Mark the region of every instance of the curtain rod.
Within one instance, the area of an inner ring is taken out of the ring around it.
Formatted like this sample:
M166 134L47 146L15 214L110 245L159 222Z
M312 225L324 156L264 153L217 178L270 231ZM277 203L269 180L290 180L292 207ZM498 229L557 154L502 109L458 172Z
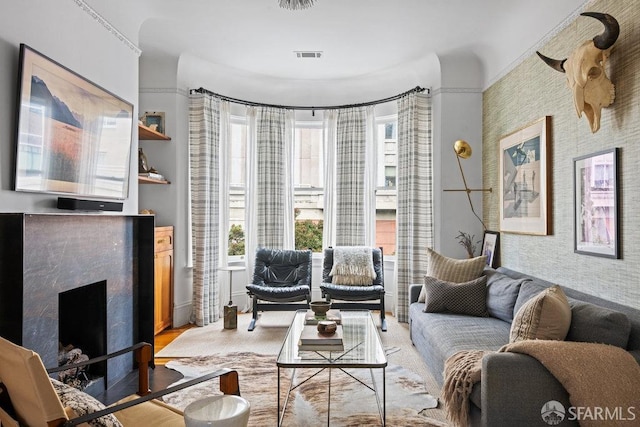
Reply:
M217 97L223 100L239 104L250 106L272 107L285 109L300 110L324 110L349 108L369 106L396 100L406 95L413 93L420 93L425 91L430 94L429 89L422 88L419 86L416 87L400 94L379 100L354 104L331 106L291 106L261 103L242 100L218 94L203 88L193 89L189 90L191 94L196 93L206 94Z

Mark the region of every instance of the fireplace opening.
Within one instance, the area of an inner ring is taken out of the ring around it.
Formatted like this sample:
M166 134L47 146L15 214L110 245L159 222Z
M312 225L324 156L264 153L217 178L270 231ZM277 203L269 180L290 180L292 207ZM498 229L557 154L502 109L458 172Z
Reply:
M101 281L66 291L58 294L58 328L59 350L58 362L59 366L78 362L107 354L107 309L106 305L107 295L106 281ZM82 390L98 386L103 389L106 385L107 364L105 360L82 368L60 372L60 380Z

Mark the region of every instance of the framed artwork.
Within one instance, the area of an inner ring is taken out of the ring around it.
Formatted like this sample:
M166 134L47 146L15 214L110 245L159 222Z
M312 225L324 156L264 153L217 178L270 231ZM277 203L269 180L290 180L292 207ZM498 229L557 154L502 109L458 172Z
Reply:
M165 112L145 112L142 118L144 125L162 134L165 134Z
M498 257L499 245L499 232L485 230L484 235L482 246L481 255L486 255L487 259L486 263L488 267L496 268L498 264L499 256Z
M546 116L500 139L500 231L504 232L537 235L549 235L549 171L548 170L551 116Z
M574 159L574 252L584 254L619 259L618 218L618 189L617 168L618 148L607 150L579 157Z

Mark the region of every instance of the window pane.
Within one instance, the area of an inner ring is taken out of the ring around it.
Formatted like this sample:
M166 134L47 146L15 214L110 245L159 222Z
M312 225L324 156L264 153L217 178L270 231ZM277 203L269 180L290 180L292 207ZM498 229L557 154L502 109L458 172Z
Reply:
M305 249L310 248L315 252L322 252L323 216L323 163L322 146L323 132L322 127L298 125L296 129L294 147L294 175L295 195L294 199L295 215L295 249Z
M230 192L229 215L229 246L228 255L245 255L245 202L246 160L246 142L247 126L243 121L232 121L230 129L230 159L229 176Z
M396 198L397 156L397 117L392 118L386 118L378 121L377 130L378 158L377 175L378 187L376 193L376 246L382 247L385 255L395 255L396 229L396 210L397 202Z

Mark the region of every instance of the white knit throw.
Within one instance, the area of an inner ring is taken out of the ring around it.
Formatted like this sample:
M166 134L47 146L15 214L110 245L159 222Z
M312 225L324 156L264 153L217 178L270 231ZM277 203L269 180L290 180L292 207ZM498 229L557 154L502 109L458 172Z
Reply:
M330 273L332 277L332 283L347 285L371 285L377 276L373 264L372 251L370 247L361 247L341 246L334 249L333 267Z

